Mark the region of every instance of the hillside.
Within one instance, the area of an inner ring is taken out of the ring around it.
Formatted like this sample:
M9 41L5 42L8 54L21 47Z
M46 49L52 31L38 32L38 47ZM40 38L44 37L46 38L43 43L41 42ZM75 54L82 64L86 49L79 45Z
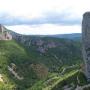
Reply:
M58 66L58 68L63 65L72 65L77 63L81 63L80 62L82 59L81 46L81 42L79 41L75 41L67 39L63 39L51 37L46 37L30 36L15 34L14 32L13 38L19 43L21 44L19 45L23 45L23 47L29 52L27 53L31 56L29 57L32 57L35 61L37 57L37 60L38 62L46 64L49 68L50 66L50 69L55 67L56 65L56 69ZM34 55L35 57L33 57Z
M1 85L0 85L0 90L13 90L15 88L16 88L15 90L26 90L26 88L30 87L32 83L33 84L36 80L36 77L34 73L31 69L30 67L31 63L31 61L28 56L26 52L23 47L22 47L19 45L14 41L0 41L0 74L1 74L3 78L3 82L0 82ZM14 72L13 74L13 71L16 73L17 76L15 76ZM1 86L2 85L3 83L3 86ZM10 67L11 69L10 71ZM12 72L11 70L12 70L13 70Z
M55 88L56 85L58 87L59 83L58 85L59 82L63 83L64 82L60 79L62 78L66 80L67 79L74 76L72 75L75 75L75 80L77 76L80 68L80 64L82 64L81 47L81 42L79 41L75 41L67 39L63 39L48 37L29 36L12 33L13 40L4 41L0 41L0 80L0 90L40 90L57 90ZM84 83L86 82L84 78ZM72 83L71 81L68 83ZM76 88L76 83L75 86ZM51 87L53 88L50 88Z

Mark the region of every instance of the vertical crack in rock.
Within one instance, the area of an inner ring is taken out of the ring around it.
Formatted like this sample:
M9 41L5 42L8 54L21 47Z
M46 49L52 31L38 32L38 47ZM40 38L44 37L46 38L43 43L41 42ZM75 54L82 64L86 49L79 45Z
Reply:
M82 54L83 52L83 57L85 64L85 73L89 81L90 81L90 12L86 12L83 16L82 27L82 43L83 49Z

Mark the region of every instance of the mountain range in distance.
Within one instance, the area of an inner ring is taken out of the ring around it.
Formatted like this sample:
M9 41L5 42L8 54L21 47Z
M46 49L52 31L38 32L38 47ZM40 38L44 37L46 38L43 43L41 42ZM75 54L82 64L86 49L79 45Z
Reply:
M51 37L62 38L71 39L75 40L76 39L81 39L81 33L73 33L69 34L61 34L51 35Z
M61 38L73 40L81 40L81 33L71 33L69 34L61 34L49 35L29 35L31 36L44 37L48 37ZM28 34L27 36L29 36Z

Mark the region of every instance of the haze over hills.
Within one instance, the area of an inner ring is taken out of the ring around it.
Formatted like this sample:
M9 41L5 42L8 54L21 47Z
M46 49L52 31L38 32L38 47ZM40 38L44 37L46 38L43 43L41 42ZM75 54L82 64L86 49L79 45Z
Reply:
M81 38L81 33L72 33L70 34L61 34L49 35L30 35L32 36L45 37L51 37L58 38L62 38L74 40L80 40Z
M61 34L53 35L50 37L62 38L75 40L80 40L81 38L81 33L72 33L70 34Z
M82 85L86 83L86 80L84 76L81 72L79 72L80 66L83 62L82 63L81 46L81 42L77 40L76 41L69 39L65 39L51 37L33 36L27 35L23 35L7 30L12 36L12 39L9 40L5 39L0 40L0 73L1 77L0 86L0 90L41 90L59 90L55 88L63 89L65 85L64 83L70 84L72 87L73 88L75 88L78 82L76 79L78 74L79 73L81 73L78 75L82 77L79 84L81 84ZM4 33L0 33L1 35L5 35ZM73 82L74 86L72 85L71 85ZM71 80L66 80L69 79ZM62 78L64 79L61 79ZM67 82L68 81L70 82Z

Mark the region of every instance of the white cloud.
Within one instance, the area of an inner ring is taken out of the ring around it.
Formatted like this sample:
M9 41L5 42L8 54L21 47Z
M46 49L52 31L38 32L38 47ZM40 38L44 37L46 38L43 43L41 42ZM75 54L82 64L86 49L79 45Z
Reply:
M75 33L81 33L81 29L80 26L77 25L73 26L64 26L49 24L44 24L39 26L35 26L21 25L11 26L7 26L7 28L12 30L18 33L25 34L34 34L35 35L36 34L41 35L54 34L62 34Z
M51 11L56 12L63 12L61 11L66 12L70 12L72 17L73 16L81 17L82 14L86 11L90 10L90 3L89 3L90 1L88 0L0 0L0 12L7 12L11 14L11 15L18 16L24 16L28 18L42 17L41 16L43 17L44 13L47 12L53 12Z
M32 19L43 17L44 17L46 13L50 12L63 13L68 13L68 18L72 18L73 19L77 17L78 18L82 18L82 14L85 12L90 10L90 1L88 0L0 0L0 13L8 13L12 16L18 16L27 18ZM49 34L47 33L51 34L62 33L66 33L81 32L80 30L80 26L60 26L52 24L52 25L45 24L40 26L35 27L22 25L18 26L11 26L7 28L9 28L16 31L21 33L25 33L26 31L26 33L39 34Z

